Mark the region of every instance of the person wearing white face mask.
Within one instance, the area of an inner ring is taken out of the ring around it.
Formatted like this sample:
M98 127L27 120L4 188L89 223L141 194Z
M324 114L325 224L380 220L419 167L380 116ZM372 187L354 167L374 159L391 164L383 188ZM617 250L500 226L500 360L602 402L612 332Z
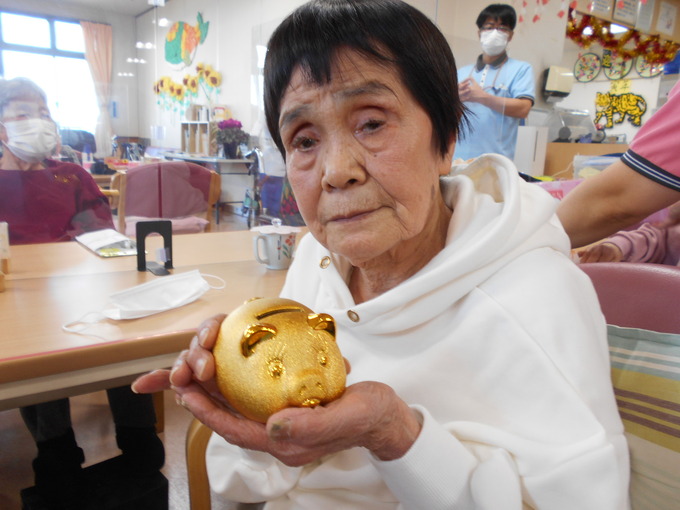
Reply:
M462 67L458 70L459 96L471 113L467 131L464 131L458 141L454 155L454 159L468 160L486 153L499 153L513 160L520 120L527 117L534 102L535 86L532 68L529 63L509 58L507 52L507 45L512 39L516 21L516 12L512 6L504 4L491 4L481 11L477 19L478 32L483 53L478 58L475 64Z
M56 125L50 115L44 92L30 80L23 78L0 81L0 141L2 145L2 156L0 160L0 221L7 221L9 228L10 244L26 244L44 242L67 241L84 232L114 227L111 211L108 202L88 172L78 165L49 159L58 150L60 143Z
M19 120L7 121L3 123L8 138L6 145L12 155L21 163L38 164L53 153L57 147L59 142L56 126L50 118L22 118ZM23 104L24 110L27 105ZM23 116L28 114L22 112ZM21 105L16 107L21 109Z
M59 149L60 141L55 124L50 115L44 91L27 78L15 78L10 80L0 80L0 141L3 147L0 162L0 220L8 223L10 244L22 244L67 241L84 232L114 227L111 210L107 201L90 174L79 165L49 159ZM71 422L68 398L22 407L21 414L36 443L38 454L33 463L36 487L46 508L83 508L90 503L82 479L83 450L77 444ZM116 428L116 440L123 453L120 459L120 470L140 474L157 471L164 464L164 448L155 431L156 416L150 395L134 395L128 385L107 390L110 405Z

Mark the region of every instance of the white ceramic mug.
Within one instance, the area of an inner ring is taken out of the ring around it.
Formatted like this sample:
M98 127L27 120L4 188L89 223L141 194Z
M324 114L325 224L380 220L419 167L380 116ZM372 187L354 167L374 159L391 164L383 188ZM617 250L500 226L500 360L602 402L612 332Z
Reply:
M254 255L257 261L263 264L268 268L277 270L286 269L290 266L292 260L296 239L296 233L260 233L254 239Z

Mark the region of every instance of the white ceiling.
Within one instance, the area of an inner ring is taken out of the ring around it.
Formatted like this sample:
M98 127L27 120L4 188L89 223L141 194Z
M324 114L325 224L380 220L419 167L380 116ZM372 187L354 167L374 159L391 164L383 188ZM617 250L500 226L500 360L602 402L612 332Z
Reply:
M118 13L132 16L136 16L145 12L154 7L148 3L148 0L62 0L62 3L66 4L67 3L81 5L106 11L114 11Z

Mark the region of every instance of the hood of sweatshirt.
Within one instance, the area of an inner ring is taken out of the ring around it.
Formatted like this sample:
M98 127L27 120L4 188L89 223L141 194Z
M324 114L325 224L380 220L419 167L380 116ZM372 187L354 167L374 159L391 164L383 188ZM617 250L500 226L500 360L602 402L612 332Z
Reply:
M281 296L297 299L313 309L331 314L341 326L355 327L358 316L364 334L385 335L408 330L432 319L480 285L510 262L533 250L548 248L568 254L570 247L568 238L555 214L557 201L546 191L521 179L513 163L504 156L488 154L478 158L462 170L441 179L441 189L445 202L453 210L445 248L417 273L396 287L375 298L356 305L345 282L351 268L346 259L334 255L308 235L301 242ZM331 265L324 268L320 261L329 256Z

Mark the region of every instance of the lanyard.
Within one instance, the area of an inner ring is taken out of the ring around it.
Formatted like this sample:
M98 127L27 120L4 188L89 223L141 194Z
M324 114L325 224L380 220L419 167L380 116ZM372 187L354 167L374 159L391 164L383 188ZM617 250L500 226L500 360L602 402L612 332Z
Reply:
M493 89L495 88L496 81L501 70L503 66L504 66L508 59L506 58L501 64L498 68L494 77L491 87L484 87L484 85L489 68L491 67L490 64L486 64L482 72L482 75L478 84L485 90L488 88ZM468 78L471 78L475 69L474 64L469 74Z
M498 76L504 64L508 61L507 57L500 65L497 70L492 83L491 87L484 87L484 82L485 82L488 71L491 66L487 63L482 71L482 75L479 84L484 90L490 89L493 90L495 86ZM503 140L504 130L504 124L502 120L505 115L505 103L503 103L503 110L500 114L500 118L493 122L497 123L498 131L496 140L499 142ZM468 78L471 78L476 67L473 65ZM493 134L491 131L489 134Z

